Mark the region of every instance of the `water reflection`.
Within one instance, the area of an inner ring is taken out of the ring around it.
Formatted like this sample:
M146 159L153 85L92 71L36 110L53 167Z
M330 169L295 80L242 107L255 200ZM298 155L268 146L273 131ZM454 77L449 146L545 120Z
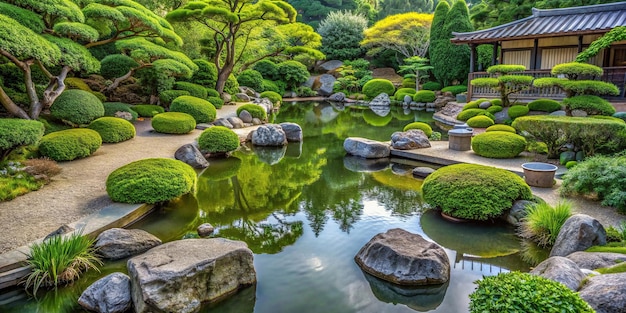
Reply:
M364 277L369 283L373 293L378 300L388 303L397 304L403 304L416 311L425 312L436 309L443 301L448 287L448 283L438 285L426 286L403 286L397 285L384 281L364 272L363 273Z

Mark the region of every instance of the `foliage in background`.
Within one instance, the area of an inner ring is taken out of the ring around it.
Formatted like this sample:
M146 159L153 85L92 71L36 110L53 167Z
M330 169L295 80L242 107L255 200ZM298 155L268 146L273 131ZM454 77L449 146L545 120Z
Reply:
M321 22L316 31L322 36L322 46L319 50L325 54L327 59L350 60L356 59L362 56L364 52L360 44L364 37L363 33L367 27L368 21L363 15L353 13L349 11L337 11L335 12L330 12Z
M243 105L238 107L236 111L238 117L242 110L245 110L252 115L253 118L258 118L262 121L265 121L267 118L267 112L266 112L264 107L254 104L245 104Z
M415 90L419 90L420 81L429 77L428 72L434 68L428 64L429 60L425 58L418 56L413 56L403 60L404 65L400 65L399 73L409 73L404 75L405 78L415 78Z
M285 82L287 86L290 90L294 90L301 84L307 81L310 75L306 67L302 63L295 61L288 61L280 63L277 67L277 71L281 81Z
M605 34L601 37L595 40L584 50L576 57L575 62L587 62L591 58L597 55L601 51L606 48L610 47L612 43L623 40L626 40L626 26L619 26L614 28Z
M527 75L512 75L512 73L525 71L525 65L515 65L504 64L491 66L487 70L491 77L473 79L470 83L472 86L481 87L488 87L500 92L500 98L502 101L502 106L507 107L511 105L509 97L510 95L530 88L534 77Z
M519 234L524 238L532 240L542 247L549 247L553 246L561 228L564 223L572 214L572 204L568 202L564 201L558 203L553 207L546 203L542 203L531 205L527 207L526 215L520 225Z
M385 93L392 96L395 92L395 88L392 82L386 79L372 79L366 83L363 87L362 91L365 95L367 99L372 99L382 93Z
M14 150L20 147L36 144L42 137L44 133L44 125L40 122L27 120L7 118L8 119L2 118L0 121L0 161L2 161Z

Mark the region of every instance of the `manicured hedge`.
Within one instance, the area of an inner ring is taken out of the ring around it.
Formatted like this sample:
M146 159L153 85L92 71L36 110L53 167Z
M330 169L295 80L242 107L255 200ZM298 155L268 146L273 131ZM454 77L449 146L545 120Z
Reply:
M463 106L462 110L464 111L470 109L479 109L479 103L476 101L471 101L469 102Z
M254 118L258 118L263 121L267 119L267 114L264 107L254 104L246 104L237 108L236 112L238 117L242 110L244 110L248 111L252 116Z
M208 97L220 97L220 93L216 90L214 89L208 88L206 89Z
M539 111L546 112L550 113L556 111L561 110L561 104L557 101L550 99L538 99L528 103L528 108L533 111Z
M15 118L0 118L0 161L12 150L20 146L24 146L36 144L42 137L45 131L43 123L38 121Z
M209 102L203 99L191 96L181 96L173 100L171 104L170 109L171 112L177 112L186 113L194 117L197 123L206 123L214 121L216 117L217 113L216 108Z
M152 118L151 124L154 130L160 133L173 134L185 134L190 132L196 127L196 123L194 118L190 115L185 113L173 112L167 112L156 115Z
M521 177L509 171L492 167L472 164L457 164L443 167L428 176L424 181L422 188L424 200L442 210L445 214L459 218L475 220L484 220L495 219L511 208L514 201L522 199L529 200L533 198L530 188Z
M402 81L401 87L404 88L415 88L416 84L416 82L415 78L404 78Z
M413 97L417 91L413 88L401 88L397 90L396 91L394 95L393 95L396 101L403 101L405 96L407 95L411 96L412 99Z
M238 135L232 130L222 126L214 126L204 130L198 139L198 144L201 151L205 151L211 153L227 153L235 150L239 147L240 143Z
M372 99L382 93L385 93L389 95L393 95L395 91L395 88L392 82L386 79L372 79L363 85L362 91L365 95L367 99Z
M132 110L138 113L139 116L144 117L152 117L158 114L163 113L165 112L163 107L156 105L142 104L138 104L140 105L135 105L131 107Z
M240 86L245 86L253 89L256 91L260 91L262 88L263 80L263 76L259 71L252 69L248 69L243 71L237 76L237 80Z
M493 105L486 109L486 111L492 114L494 114L502 111L503 109L503 107L498 105Z
M101 101L95 96L89 92L76 89L72 89L68 90L65 90L54 102L50 109L51 115L58 119L65 120L78 125L87 124L100 117L104 116L104 107Z
M423 131L427 137L430 137L433 131L432 130L431 126L426 123L420 122L414 122L405 126L403 130L405 132L411 129L419 129Z
M220 109L224 104L224 100L222 98L218 97L209 96L211 97L207 97L207 101L209 101L216 109Z
M100 135L103 143L115 143L124 141L135 137L136 133L135 126L134 128L133 124L123 119L115 117L110 117L107 116L96 119L87 128L97 131Z
M495 117L490 113L483 109L468 109L463 111L462 111L457 115L456 119L462 121L466 121L470 118L480 115L484 115L492 119L493 120L495 120Z
M195 97L203 99L206 99L208 96L207 90L204 86L188 82L176 82L174 85L175 90L183 90L189 92L189 95Z
M582 95L569 98L565 98L562 102L566 109L567 110L581 110L585 111L589 115L603 115L610 116L616 113L615 108L606 100L597 96L589 95Z
M39 151L42 155L50 158L56 161L68 161L89 156L95 152L102 145L102 139L98 132L90 129L80 128L57 131L44 136L39 143Z
M467 86L463 85L456 85L454 86L450 86L444 87L444 88L440 90L445 93L446 92L450 92L454 95L456 95L462 93L467 92Z
M156 203L170 200L178 197L191 191L195 184L197 178L197 174L192 167L178 160L161 158L154 158L150 159L145 159L133 162L118 168L109 175L106 182L106 189L109 196L113 201L117 202L137 204L142 203Z
M276 105L281 103L283 99L281 95L276 92L270 91L265 91L260 94L261 99L262 98L268 98L272 103Z
M468 126L476 128L486 128L490 126L494 125L494 121L490 118L488 116L482 115L478 115L467 120L467 122Z
M184 90L165 90L159 94L159 97L161 104L167 107L172 103L172 101L180 96L184 96L185 95L189 96L190 94L188 91Z
M442 85L440 83L436 82L427 82L422 85L422 89L425 90L437 91L442 89Z
M516 134L516 129L510 126L501 124L497 124L487 128L485 131L487 132L496 131L500 131L509 132L515 134Z
M413 98L414 102L420 102L425 103L434 102L436 98L434 91L426 90L421 90L417 92L416 92Z
M493 158L513 158L515 157L525 150L527 143L525 138L516 134L504 131L489 131L491 132L486 132L473 137L471 143L472 149L475 153L484 157Z
M135 121L138 117L139 116L137 112L132 109L130 105L125 103L119 102L105 102L103 103L105 114L104 112L104 116L113 117L115 117L115 113L118 112L127 112L131 114L132 120L133 121Z
M528 114L529 113L529 109L527 106L523 105L515 105L508 108L508 116L513 120L517 118Z

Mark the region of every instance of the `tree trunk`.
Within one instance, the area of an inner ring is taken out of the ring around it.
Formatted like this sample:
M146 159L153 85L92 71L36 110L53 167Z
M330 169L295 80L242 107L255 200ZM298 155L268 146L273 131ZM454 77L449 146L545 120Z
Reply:
M134 73L134 69L131 69L129 72L122 76L117 78L113 81L111 85L107 86L104 91L104 92L108 94L118 87L124 81L130 78Z
M216 85L216 90L221 94L225 93L224 92L225 85L231 73L232 73L233 65L225 65L218 74Z
M24 110L14 103L6 93L0 85L0 102L3 106L10 114L19 118L26 119L30 119L29 115Z
M40 103L39 101L31 107L31 117L36 120L43 109L51 107L54 102L61 94L65 90L66 84L65 86L64 80L67 76L71 69L70 67L64 66L58 76L52 77L48 86L44 92L42 101Z

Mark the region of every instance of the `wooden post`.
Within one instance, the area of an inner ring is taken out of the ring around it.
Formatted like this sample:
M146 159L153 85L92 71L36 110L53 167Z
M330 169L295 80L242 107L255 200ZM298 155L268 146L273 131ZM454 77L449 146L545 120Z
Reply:
M583 49L583 36L581 35L579 36L578 37L578 53L581 53Z
M476 45L474 44L469 44L470 48L470 71L468 72L472 73L476 71L476 54L477 56L476 49Z
M494 42L493 45L492 61L491 64L492 66L497 64L497 58L498 52L499 42Z
M538 40L536 37L534 40L532 52L531 54L530 67L531 70L536 70L538 66L537 65L538 46Z

